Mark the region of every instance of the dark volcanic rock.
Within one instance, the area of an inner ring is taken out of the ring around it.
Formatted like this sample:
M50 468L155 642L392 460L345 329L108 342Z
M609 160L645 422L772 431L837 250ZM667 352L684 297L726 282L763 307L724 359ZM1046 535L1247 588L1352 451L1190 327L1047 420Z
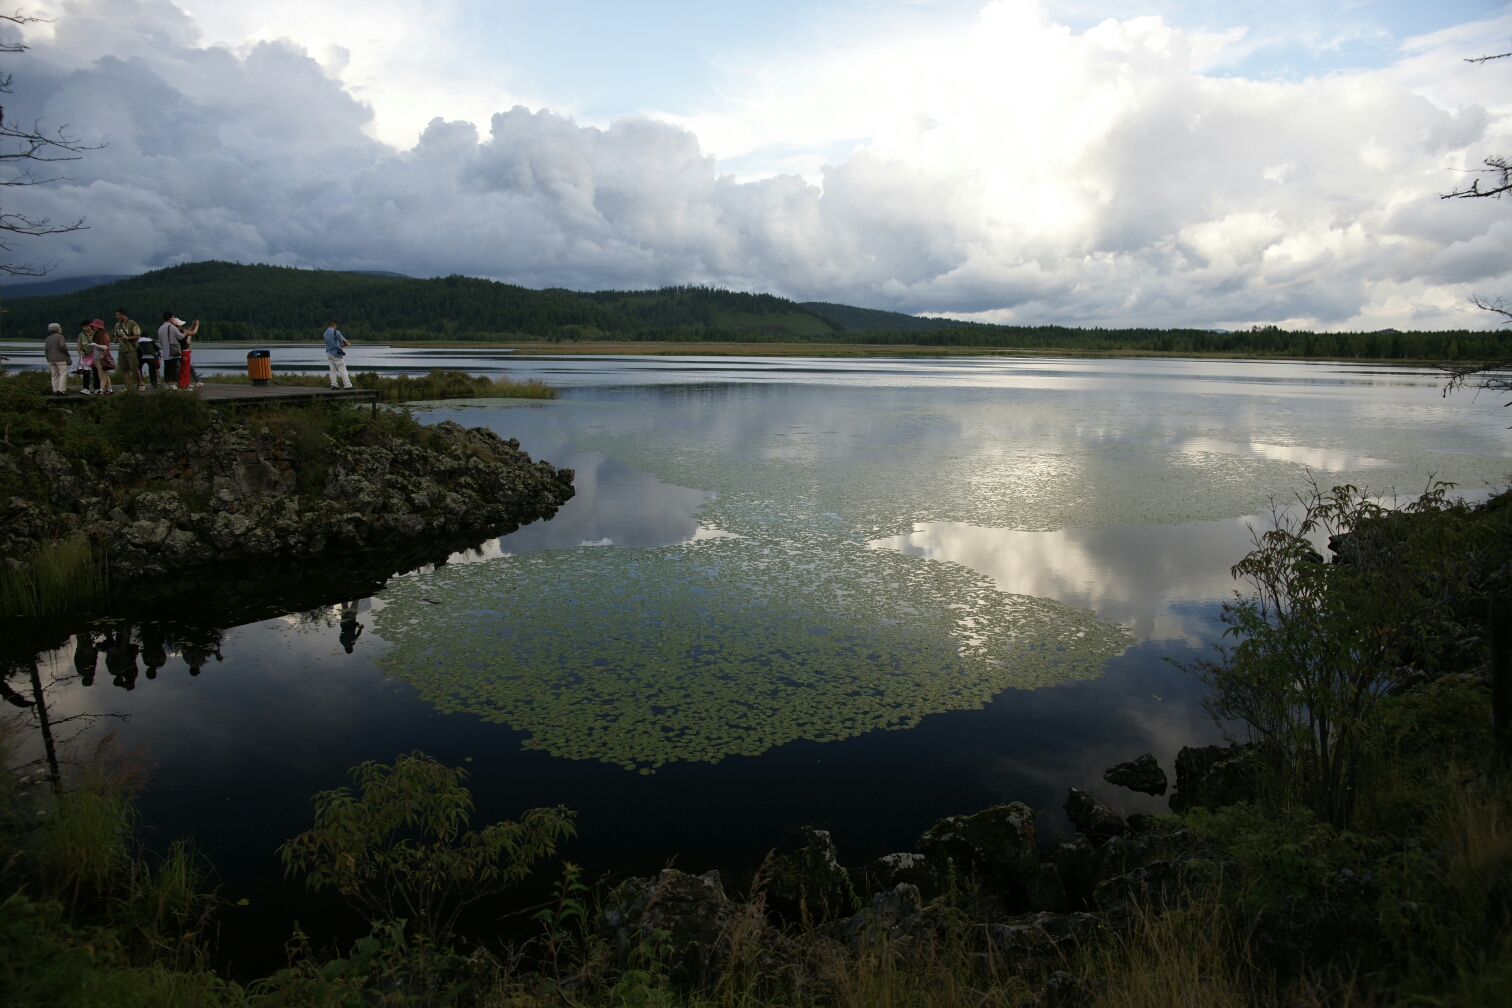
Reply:
M1078 830L1094 839L1118 836L1129 832L1129 826L1122 816L1086 792L1072 788L1063 807Z
M1087 839L1079 836L1069 837L1058 837L1051 856L1069 900L1075 905L1083 904L1089 899L1097 879L1092 878L1094 849Z
M1078 944L1088 941L1096 932L1099 926L1098 918L1094 914L1079 912L1062 914L1046 913L1033 913L1021 915L1002 922L987 924L986 932L998 952L1009 960L1024 958L1048 959L1062 956L1068 958Z
M1155 796L1164 795L1168 787L1168 779L1152 753L1147 753L1134 760L1118 764L1107 769L1103 775L1104 780L1112 784Z
M858 951L867 932L874 929L887 934L891 951L906 953L917 950L934 933L934 925L925 915L920 893L916 887L901 882L891 890L874 894L869 908L861 913L832 925L828 933L854 951Z
M671 976L681 984L696 986L705 983L718 965L721 941L727 929L747 908L726 898L718 871L695 876L668 868L652 878L630 878L607 895L598 923L598 935L612 945L617 964L623 968L629 961L631 952L657 928L671 933Z
M1021 882L1038 863L1038 848L1033 822L1035 813L1026 804L1016 803L994 806L970 816L959 815L940 820L921 836L917 844L918 851L937 865L949 859L960 873L974 872L989 882L1004 883Z
M769 908L786 920L795 922L818 923L850 915L860 910L860 903L847 871L840 863L829 831L804 828L809 844L791 855L780 855L774 859L771 878L767 893Z
M932 899L943 891L944 879L938 867L921 853L896 853L883 856L860 869L859 874L862 887L867 892L889 891L901 884L907 884L917 887L925 900Z
M1052 863L1042 863L1030 872L1026 886L1026 899L1030 911L1058 913L1064 913L1069 905L1067 893L1056 865Z
M108 550L111 583L147 582L200 564L283 557L305 557L475 531L503 534L538 518L548 518L573 495L573 472L530 459L517 445L484 428L465 429L450 420L427 428L424 446L390 436L377 426L359 432L359 445L339 449L327 436L319 446L287 439L262 426L256 429L213 412L203 433L170 451L139 447L122 453L102 471L83 461L69 462L47 442L25 448L18 459L6 458L23 479L48 486L48 503L12 498L4 509L0 561L20 562L42 541L82 531Z
M1230 746L1183 747L1176 759L1176 790L1169 799L1169 806L1173 812L1180 813L1192 808L1203 806L1218 808L1254 798L1263 769L1258 749L1253 744L1235 744Z

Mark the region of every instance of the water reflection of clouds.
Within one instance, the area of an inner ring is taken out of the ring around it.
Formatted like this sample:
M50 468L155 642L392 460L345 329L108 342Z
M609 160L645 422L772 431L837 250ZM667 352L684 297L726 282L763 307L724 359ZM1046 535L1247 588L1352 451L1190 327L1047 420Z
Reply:
M1118 526L1099 528L1067 528L1044 532L988 528L957 522L918 523L912 533L872 541L870 546L963 565L990 576L1004 592L1050 598L1094 611L1103 618L1126 625L1138 639L1177 639L1194 645L1212 636L1212 605L1192 605L1228 598L1236 586L1228 570L1252 547L1254 528L1269 528L1268 519L1239 518L1174 525Z
M658 546L691 541L711 535L695 515L709 498L709 492L672 485L597 453L572 453L569 458L558 453L552 461L575 469L575 496L549 521L533 523L499 539L496 546L488 544L487 556L577 547L581 545Z
M1185 453L1200 454L1212 453L1235 454L1254 454L1271 460L1296 463L1314 470L1340 472L1392 466L1392 461L1334 449L1252 442L1242 443L1231 443L1201 438L1190 438L1169 443L1174 450Z

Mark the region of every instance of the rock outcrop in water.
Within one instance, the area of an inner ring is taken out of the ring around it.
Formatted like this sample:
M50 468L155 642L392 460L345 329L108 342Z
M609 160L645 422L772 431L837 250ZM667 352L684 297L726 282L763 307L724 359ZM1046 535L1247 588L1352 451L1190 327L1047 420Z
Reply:
M0 509L0 560L21 562L46 539L83 532L105 548L112 583L146 580L205 563L281 557L314 557L329 550L367 547L472 531L504 534L527 522L550 516L573 495L573 471L532 460L517 444L483 428L466 429L450 421L425 428L422 444L398 438L376 426L359 430L356 443L340 446L325 433L280 434L267 425L233 422L213 413L204 431L169 450L123 450L106 467L66 458L49 442L27 447L19 456L0 456L0 465L15 466L17 477L47 484L47 503L12 496Z
M1168 788L1168 778L1152 753L1146 753L1134 760L1121 763L1107 769L1103 775L1104 780L1112 784L1154 796L1163 796Z

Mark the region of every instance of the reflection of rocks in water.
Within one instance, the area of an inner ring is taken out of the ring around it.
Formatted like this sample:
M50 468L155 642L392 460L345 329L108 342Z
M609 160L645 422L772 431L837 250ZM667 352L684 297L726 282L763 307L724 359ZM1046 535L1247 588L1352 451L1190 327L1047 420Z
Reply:
M84 686L94 686L101 654L114 685L132 689L145 666L145 678L154 680L175 651L183 657L191 675L224 658L221 647L224 629L296 613L341 610L342 620L352 611L351 643L363 632L354 601L375 595L392 577L424 567L445 565L454 554L477 549L505 529L407 541L388 549L363 549L325 555L317 560L244 561L228 569L204 568L181 571L160 582L134 585L123 597L101 598L93 608L59 616L11 620L0 640L0 663L21 668L42 653L65 648L72 636L74 668ZM340 642L345 646L349 627L343 621Z

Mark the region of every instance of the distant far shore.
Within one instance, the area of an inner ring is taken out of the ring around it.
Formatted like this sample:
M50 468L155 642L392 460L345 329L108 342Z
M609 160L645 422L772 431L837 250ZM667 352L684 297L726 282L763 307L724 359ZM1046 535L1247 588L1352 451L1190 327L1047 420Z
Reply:
M428 340L420 341L366 340L352 336L355 346L425 349L509 350L523 356L619 355L785 357L926 357L985 356L1034 358L1117 359L1150 358L1315 363L1342 363L1400 367L1438 367L1447 362L1437 359L1291 355L1233 351L1083 350L1060 348L1013 348L970 346L937 346L898 344L686 342L666 341L524 341ZM205 349L238 349L324 346L318 340L207 341L196 344ZM43 340L6 336L0 344L40 344Z

